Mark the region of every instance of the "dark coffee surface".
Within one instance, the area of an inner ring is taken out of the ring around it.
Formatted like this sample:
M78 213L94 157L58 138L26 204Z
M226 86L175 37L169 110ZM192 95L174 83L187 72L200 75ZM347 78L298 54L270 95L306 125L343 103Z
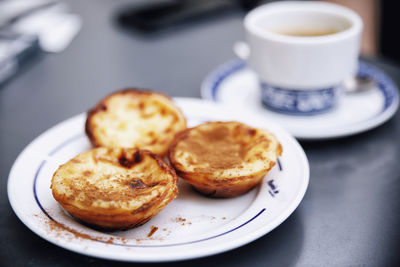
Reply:
M163 92L172 96L200 97L200 84L207 73L222 63L233 58L232 45L236 41L245 39L242 21L244 13L234 13L207 21L202 21L164 33L148 36L128 32L118 27L114 20L117 11L136 2L126 0L122 1L69 0L72 10L83 17L83 29L64 53L43 55L37 58L18 75L0 88L0 245L0 266L134 266L143 265L109 261L85 256L65 250L44 240L24 226L11 209L7 197L7 178L13 162L25 146L45 130L64 120L89 109L101 98L115 90L134 86ZM333 140L301 143L308 157L311 170L310 184L302 203L291 216L272 232L247 245L222 254L194 260L159 264L167 266L400 266L400 196L400 116L398 112L393 118L379 128L355 136ZM384 70L399 84L400 80L400 68L383 59L369 59L372 63Z

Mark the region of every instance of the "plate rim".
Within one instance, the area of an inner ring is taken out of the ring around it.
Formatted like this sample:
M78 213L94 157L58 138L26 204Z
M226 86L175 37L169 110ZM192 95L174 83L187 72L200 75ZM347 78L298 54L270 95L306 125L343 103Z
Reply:
M122 258L117 255L113 257L109 255L100 255L94 251L81 251L77 246L65 244L60 244L57 239L37 230L33 223L28 223L23 210L18 209L17 196L13 194L12 187L15 182L14 174L19 163L24 155L40 140L51 134L56 129L66 127L65 124L81 119L86 113L81 113L60 122L51 127L35 138L23 149L14 162L9 174L7 184L7 193L10 204L14 212L22 223L26 226L33 232L45 240L53 244L68 250L81 254L105 259L122 261L137 262L163 262L189 259L193 259L206 256L210 256L243 246L265 235L274 229L286 220L295 210L299 205L304 197L309 183L310 170L308 160L304 151L298 142L288 133L275 123L271 122L275 131L294 147L302 162L300 165L303 170L301 187L297 189L296 196L292 202L285 208L284 212L282 212L269 223L269 229L265 230L263 226L263 228L256 229L249 234L236 239L232 242L228 244L220 245L212 251L204 250L197 253L189 253L189 255L183 254L179 256L163 258L158 257L152 258L147 258L133 259L129 257ZM209 105L224 109L228 109L210 101L192 98L186 98L173 98L177 103L181 102L194 103L200 103ZM263 120L269 121L263 117Z
M367 68L368 72L376 74L376 79L378 80L378 89L383 92L384 90L382 86L389 90L392 95L392 100L389 106L383 108L381 112L365 120L353 124L342 126L339 128L328 128L318 131L311 132L309 131L293 131L289 132L295 137L301 140L306 140L310 141L315 140L323 140L344 137L353 135L368 131L381 125L394 116L399 107L399 90L395 82L382 70L376 66L361 59L359 59L359 63L363 68ZM221 64L206 75L201 84L200 91L201 98L221 104L221 101L217 99L215 94L223 81L241 71L246 70L250 70L245 61L240 59L231 59ZM387 100L387 96L383 93L385 100ZM297 116L292 116L290 117L294 118ZM380 82L384 82L384 84L379 83Z

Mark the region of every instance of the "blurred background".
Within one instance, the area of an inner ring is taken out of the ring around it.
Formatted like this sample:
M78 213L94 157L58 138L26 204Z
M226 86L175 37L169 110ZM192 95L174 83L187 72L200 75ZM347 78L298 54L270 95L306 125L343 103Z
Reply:
M73 4L73 0L60 1L48 0L2 0L0 4L0 54L3 59L8 51L5 47L12 40L18 38L17 34L32 35L19 40L36 47L34 37L38 36L39 47L46 52L61 52L66 48L80 30L81 24L79 13L79 9L71 11L69 4ZM205 20L213 20L234 12L245 13L256 6L273 1L247 0L163 0L146 1L119 1L121 8L113 11L115 15L110 23L117 21L119 26L129 31L134 31L139 34L153 34L168 30L170 33L183 27L187 27ZM382 56L400 62L399 44L396 37L397 10L399 5L397 1L379 0L328 0L351 8L360 14L365 24L362 46L362 54L366 56ZM102 1L92 2L93 5L102 5Z
M93 16L103 16L95 10L101 10L101 6L105 6L105 0L95 1L88 1L84 4L77 5L76 0L57 1L53 0L1 0L0 5L0 83L3 83L18 73L20 69L31 63L33 57L39 53L61 53L68 48L85 24L82 18L82 14ZM209 23L227 16L244 16L248 11L257 6L271 1L249 0L168 0L138 1L133 0L129 1L119 1L113 4L114 8L107 11L113 15L107 18L108 23L116 29L140 38L150 38L154 42L168 35L181 31L195 30L196 26L203 23ZM328 0L348 7L359 13L364 21L364 28L362 44L362 57L383 57L398 65L400 61L400 42L396 35L398 2L385 0ZM86 8L90 9L90 5L93 5L93 14L88 14ZM101 32L103 28L99 25L91 28ZM96 44L92 43L93 49L96 49ZM239 26L236 31L243 31ZM85 23L92 23L95 19Z

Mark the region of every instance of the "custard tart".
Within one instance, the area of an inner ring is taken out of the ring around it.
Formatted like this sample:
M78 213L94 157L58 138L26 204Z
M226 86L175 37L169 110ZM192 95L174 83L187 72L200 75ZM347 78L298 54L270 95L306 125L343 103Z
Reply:
M62 207L73 216L90 225L101 229L114 230L128 229L142 224L148 221L157 214L172 200L177 196L177 177L174 170L158 156L148 151L131 148L109 148L103 147L93 149L78 155L59 167L53 175L51 183L52 194Z
M265 130L253 128L242 123L232 121L230 122L210 122L199 125L193 128L187 129L177 134L170 148L168 157L178 176L184 179L200 192L206 195L216 197L235 197L248 191L259 184L267 173L276 163L278 158L282 152L282 148L275 135Z
M85 127L85 131L90 141L94 147L124 147L144 149L149 150L154 153L163 156L167 153L169 147L176 133L186 128L186 120L180 109L177 107L169 97L161 93L154 92L135 89L128 89L116 92L104 98L93 108L88 113Z

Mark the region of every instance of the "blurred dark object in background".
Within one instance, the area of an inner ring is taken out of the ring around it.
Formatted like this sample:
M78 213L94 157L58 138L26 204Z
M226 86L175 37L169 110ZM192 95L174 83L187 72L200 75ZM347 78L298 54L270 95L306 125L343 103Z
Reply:
M380 52L382 56L393 61L397 64L400 64L400 40L399 33L398 29L400 24L400 1L385 0L381 0L381 22L380 45Z
M29 61L40 53L39 43L37 36L31 35L14 33L5 31L0 31L0 86L7 81L18 72L21 68L26 66Z
M362 56L372 57L381 56L392 61L394 64L400 64L400 40L397 29L400 21L400 2L391 0L324 0L349 7L358 13L362 17L364 25L361 52Z
M117 19L121 26L125 28L136 30L143 33L147 33L158 32L173 27L179 26L201 20L208 19L235 11L242 10L246 11L251 9L259 4L260 0L167 0L139 6L125 7L117 14Z

